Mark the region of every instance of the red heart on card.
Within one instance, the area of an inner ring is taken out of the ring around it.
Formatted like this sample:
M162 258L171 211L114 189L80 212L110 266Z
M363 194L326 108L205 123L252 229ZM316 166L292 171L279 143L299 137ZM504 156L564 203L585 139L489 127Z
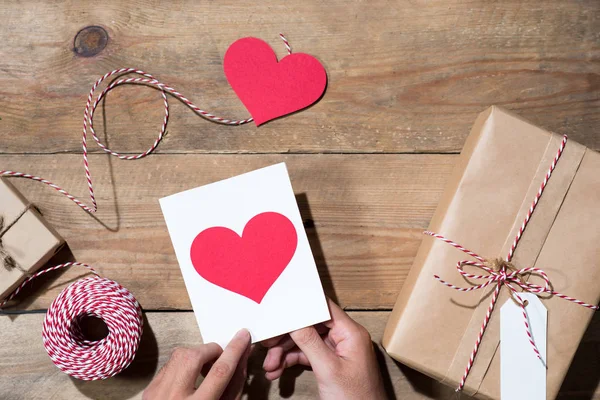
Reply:
M259 39L250 37L237 40L228 49L224 58L224 72L230 84L253 118L257 126L275 118L303 109L317 101L322 95L325 89L327 80L325 69L317 59L307 54L301 53L295 53L284 57L278 62L276 55L268 44Z
M296 250L297 244L297 234L293 223L284 215L274 212L266 212L254 216L245 226L241 237L229 228L221 227L211 227L199 233L193 241L190 252L192 264L199 275L208 281L218 286L246 297L260 304L267 292L289 264Z

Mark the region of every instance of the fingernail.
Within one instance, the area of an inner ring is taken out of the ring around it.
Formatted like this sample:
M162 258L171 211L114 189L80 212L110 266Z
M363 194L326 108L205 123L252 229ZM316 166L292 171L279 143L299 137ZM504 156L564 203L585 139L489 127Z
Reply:
M248 330L246 329L241 329L241 330L237 332L234 338L237 339L246 339L246 340L250 339L250 334Z

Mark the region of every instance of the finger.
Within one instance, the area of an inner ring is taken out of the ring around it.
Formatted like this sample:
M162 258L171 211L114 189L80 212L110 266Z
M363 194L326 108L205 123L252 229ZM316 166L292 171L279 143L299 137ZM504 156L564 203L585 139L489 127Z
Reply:
M245 352L239 362L235 372L229 384L226 388L220 400L234 400L241 399L242 393L246 382L248 366L248 362L249 356L251 352L252 346L248 346Z
M271 338L267 339L259 343L266 348L270 348L290 339L289 334L283 334L285 335L281 335ZM323 334L329 330L330 329L323 324L324 323L320 323L315 325L315 327L317 330L319 334Z
M237 368L240 361L250 345L250 335L248 331L244 329L237 333L224 350L220 357L216 361L204 380L194 395L194 398L201 399L209 398L210 399L217 399L221 397Z
M336 352L336 344L332 338L331 339L330 335L325 335L327 336L322 336L326 345L334 352Z
M330 328L334 325L332 324L346 326L350 325L354 326L356 323L343 309L329 298L327 298L327 301L329 308L331 316L331 320L323 323Z
M281 365L282 359L286 352L296 347L296 345L289 335L286 335L278 337L278 343L272 345L269 342L267 346L265 346L265 342L262 342L263 346L270 347L263 362L263 369L266 371L271 371L277 368ZM330 329L321 323L314 326L318 333L322 336L328 332Z
M295 365L299 365L310 366L310 362L302 352L298 349L288 352L285 356L282 365L278 368L272 371L266 372L265 377L269 380L274 380L280 378L286 368L289 368Z
M285 334L287 335L282 335L267 339L261 342L261 345L266 348L269 348L274 346L284 339L289 337L289 335Z
M281 365L282 358L287 351L290 350L296 346L295 342L290 338L292 337L287 336L278 344L272 347L268 350L267 354L263 363L263 369L268 372L277 368Z
M290 333L291 337L298 347L305 355L313 369L317 373L320 371L325 372L330 369L335 368L335 364L339 361L337 357L325 343L315 328L311 326Z
M347 313L330 299L328 297L328 305L332 319L324 324L330 327L328 338L335 349L343 342L347 340L351 342L354 339L362 337L362 332L364 328L350 317Z
M199 375L202 367L204 364L220 356L223 351L220 346L215 343L210 343L193 348L176 348L164 367L160 371L158 379L162 381L167 382L174 392L181 393L187 395L193 393L195 382Z

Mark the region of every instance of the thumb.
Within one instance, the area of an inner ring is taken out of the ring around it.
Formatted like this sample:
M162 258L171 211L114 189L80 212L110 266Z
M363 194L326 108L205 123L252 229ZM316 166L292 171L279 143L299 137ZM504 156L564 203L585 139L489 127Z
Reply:
M325 372L325 369L331 369L338 360L337 357L322 339L313 325L290 333L290 336L297 346L304 354L310 363L312 368L315 373L319 374L320 371Z

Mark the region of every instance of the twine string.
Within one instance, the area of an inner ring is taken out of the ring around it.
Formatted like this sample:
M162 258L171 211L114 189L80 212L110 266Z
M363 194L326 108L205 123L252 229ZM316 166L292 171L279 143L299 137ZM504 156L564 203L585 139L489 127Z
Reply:
M95 213L98 209L89 165L87 136L89 132L96 143L104 152L123 160L137 160L147 156L155 150L164 137L169 117L169 105L166 93L178 99L199 116L215 123L226 125L242 125L253 121L252 117L239 120L225 118L217 116L198 107L174 88L159 81L152 75L139 69L133 68L122 68L111 71L99 78L93 85L89 93L84 111L82 135L82 149L85 174L91 205L86 204L59 186L41 177L11 170L0 170L0 176L25 178L40 182L54 189L71 200L81 208L90 213ZM125 155L112 150L102 143L94 130L93 121L94 112L101 101L112 89L124 84L137 84L149 86L160 90L163 101L165 113L159 133L153 144L144 152L134 155ZM133 73L140 77L121 78L111 83L94 98L96 91L101 83L110 77ZM289 55L292 53L289 43L283 34L279 34Z
M283 34L280 33L279 35L281 40L284 42L284 45L288 53L288 55L291 55L292 53L291 47L288 41Z
M24 207L10 223L5 224L5 218L0 215L0 262L4 267L5 269L10 270L16 268L24 274L30 276L29 272L20 266L8 252L4 247L2 239L6 232L11 229L30 208L32 208L31 202Z
M507 255L506 259L496 259L488 260L439 234L428 231L423 233L448 243L478 261L467 260L459 261L456 266L459 273L467 279L484 280L481 284L466 287L458 287L442 279L437 274L433 277L444 285L461 292L468 292L483 289L491 285L495 287L487 310L463 375L456 391L458 392L462 390L472 367L491 316L496 304L501 287L505 286L509 289L511 297L520 307L523 314L524 326L532 349L538 359L546 366L534 341L528 316L525 302L519 294L517 286L524 291L538 295L546 294L558 297L595 311L600 308L596 305L592 305L553 290L547 274L541 269L532 267L517 269L511 262L517 247L549 180L564 150L568 137L564 135L558 150L522 223ZM526 274L531 274L539 276L544 280L544 286L526 282L522 277ZM488 275L480 275L469 273L464 270L464 266L470 266L484 271Z
M4 227L4 217L0 215L0 262L5 268L10 270L14 265L14 261L8 252L4 248L2 240L3 234L9 229Z

